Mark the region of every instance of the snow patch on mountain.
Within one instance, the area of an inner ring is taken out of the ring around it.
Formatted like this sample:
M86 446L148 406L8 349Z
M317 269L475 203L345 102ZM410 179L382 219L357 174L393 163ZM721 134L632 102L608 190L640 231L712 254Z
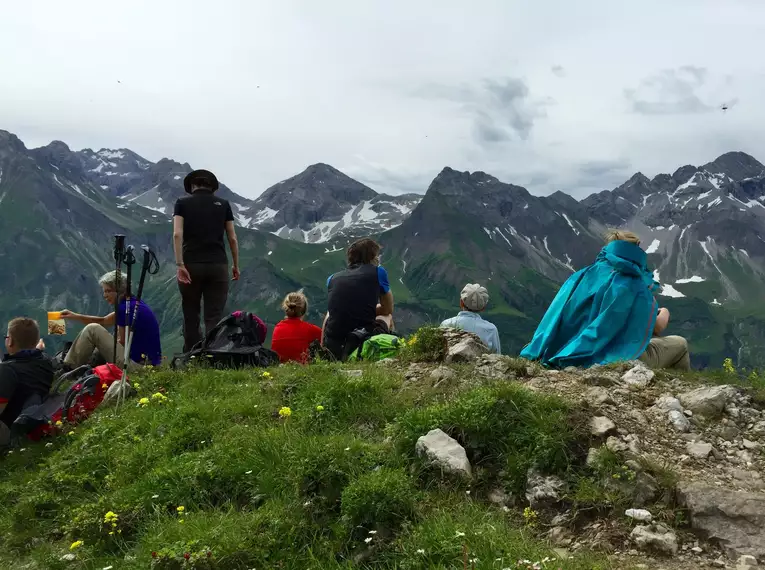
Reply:
M694 275L693 277L687 278L679 279L675 281L675 284L699 283L704 281L706 280L702 277Z
M659 295L668 297L679 298L686 297L683 293L679 291L669 284L664 284Z
M655 253L657 252L659 248L661 243L660 240L654 239L647 249L646 250L646 254L650 254Z

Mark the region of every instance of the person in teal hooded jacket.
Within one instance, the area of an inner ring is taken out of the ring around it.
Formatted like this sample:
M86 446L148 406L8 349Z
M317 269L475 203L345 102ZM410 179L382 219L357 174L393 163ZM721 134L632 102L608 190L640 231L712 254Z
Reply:
M646 253L639 247L640 241L633 233L624 231L610 231L607 237L608 243L601 251L593 264L573 274L562 286L539 325L531 341L521 352L522 357L556 368L571 366L588 367L593 365L640 359L653 367L665 367L690 368L687 343L682 337L658 337L667 325L670 313L665 309L659 309L653 293L659 286L648 267Z

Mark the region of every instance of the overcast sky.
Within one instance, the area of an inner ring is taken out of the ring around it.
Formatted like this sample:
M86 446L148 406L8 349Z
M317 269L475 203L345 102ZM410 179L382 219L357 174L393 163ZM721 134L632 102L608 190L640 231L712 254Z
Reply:
M271 0L135 0L116 2L81 0L3 1L0 19L0 128L16 133L31 147L62 139L73 148L127 147L152 160L168 157L216 172L234 191L249 197L319 161L329 163L382 192L421 192L445 165L461 170L482 170L543 195L559 189L578 197L617 185L639 170L650 176L688 164L702 164L729 150L744 150L765 163L765 5L762 0L553 0Z

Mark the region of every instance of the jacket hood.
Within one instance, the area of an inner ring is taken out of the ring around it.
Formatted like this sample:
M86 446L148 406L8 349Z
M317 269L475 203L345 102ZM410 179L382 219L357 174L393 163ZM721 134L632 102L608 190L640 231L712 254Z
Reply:
M652 291L657 285L654 281L652 272L647 268L647 256L644 250L637 245L629 242L619 240L615 240L603 247L597 258L597 261L607 263L616 271L622 274L640 278Z

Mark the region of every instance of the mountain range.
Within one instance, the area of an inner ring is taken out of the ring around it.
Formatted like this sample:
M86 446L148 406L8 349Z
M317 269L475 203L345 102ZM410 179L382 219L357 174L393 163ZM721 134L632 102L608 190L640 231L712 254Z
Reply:
M602 245L602 235L608 227L629 228L640 235L656 277L663 285L659 300L672 311L671 332L689 337L696 366L718 365L727 356L744 366L765 366L765 307L759 293L765 267L765 166L744 152L729 152L702 166L687 166L649 178L639 172L619 187L578 200L560 191L543 198L482 172L461 172L445 167L423 194L392 196L379 193L326 164L317 164L269 188L253 201L222 185L219 194L233 203L242 251L242 280L232 286L230 306L255 311L272 324L280 318L279 301L289 291L304 288L312 303L309 317L317 323L326 304L325 277L343 266L345 244L361 235L375 235L384 246L383 261L391 277L398 326L404 331L454 314L462 285L467 281L485 283L492 297L487 317L498 325L505 352L516 352L527 342L561 282L575 270L592 262ZM45 311L66 308L81 312L106 313L95 279L114 265L111 252L112 234L125 232L130 243L152 245L164 263L162 271L147 285L147 299L159 315L168 353L180 344L180 307L172 262L170 223L174 201L183 194L182 179L192 166L165 158L155 163L127 149L74 151L58 140L42 148L28 149L15 135L0 130L0 291L0 319L24 313L44 319Z

